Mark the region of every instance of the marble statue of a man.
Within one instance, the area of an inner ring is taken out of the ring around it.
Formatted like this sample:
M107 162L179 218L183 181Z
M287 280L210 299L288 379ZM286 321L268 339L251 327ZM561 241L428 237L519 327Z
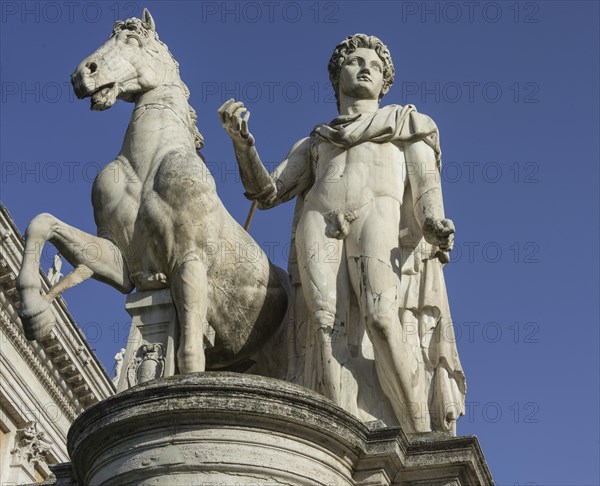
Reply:
M61 272L62 266L62 259L60 254L55 254L53 261L53 265L48 271L47 276L51 285L54 285L58 283L63 275Z
M309 136L294 144L285 161L269 175L260 161L248 125L249 113L241 102L230 100L218 110L224 127L232 141L247 195L263 210L297 197L292 237L295 243L289 269L294 289L289 379L313 388L365 421L379 419L388 425L401 424L406 432L426 432L434 430L454 430L456 418L464 413L465 378L457 355L442 269L453 244L454 228L452 221L445 218L440 183L440 153L438 130L431 118L417 112L413 105L380 107L380 101L393 84L394 70L389 50L378 38L357 33L337 45L328 66L340 113L331 123L318 125Z

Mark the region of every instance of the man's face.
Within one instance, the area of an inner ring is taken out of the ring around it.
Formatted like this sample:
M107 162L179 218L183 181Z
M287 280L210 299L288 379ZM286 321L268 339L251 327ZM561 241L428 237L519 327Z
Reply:
M341 68L339 80L339 86L340 94L360 99L369 99L378 100L383 88L383 63L375 51L375 50L367 48L357 48L355 51L349 54Z

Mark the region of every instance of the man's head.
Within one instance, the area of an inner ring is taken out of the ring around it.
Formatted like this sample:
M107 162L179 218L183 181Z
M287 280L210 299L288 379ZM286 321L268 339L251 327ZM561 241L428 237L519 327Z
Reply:
M336 96L338 111L340 107L340 74L345 63L350 58L352 53L361 48L374 50L381 62L383 72L383 85L377 99L381 99L386 92L388 92L392 85L394 80L394 69L390 53L388 49L378 37L361 34L356 34L347 38L337 45L330 59L328 66L329 76Z

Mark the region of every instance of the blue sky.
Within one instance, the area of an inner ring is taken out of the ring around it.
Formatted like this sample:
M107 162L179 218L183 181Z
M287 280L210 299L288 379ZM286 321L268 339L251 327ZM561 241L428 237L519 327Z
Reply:
M178 61L207 144L203 150L227 209L242 223L249 208L237 172L231 145L220 124L215 110L230 96L244 100L252 113L251 127L264 162L273 168L296 140L308 135L314 125L337 116L325 66L335 45L347 35L362 32L379 36L390 48L396 69L396 82L382 104L414 104L437 122L441 135L446 213L457 225L455 258L445 271L460 355L468 379L467 414L458 424L459 434L477 434L498 485L599 485L599 360L598 264L599 208L599 6L598 2L363 2L23 2L1 2L1 152L0 197L23 232L33 216L46 211L79 228L95 233L89 192L96 172L119 152L132 106L121 102L105 113L89 112L89 101L76 101L69 86L69 75L81 60L107 40L116 19L140 15L144 6L150 7L160 36ZM112 370L113 356L126 339L129 322L122 294L97 282L87 282L64 295L70 309L108 370ZM293 204L256 214L250 232L280 266L285 266ZM41 263L49 268L54 252L47 249Z

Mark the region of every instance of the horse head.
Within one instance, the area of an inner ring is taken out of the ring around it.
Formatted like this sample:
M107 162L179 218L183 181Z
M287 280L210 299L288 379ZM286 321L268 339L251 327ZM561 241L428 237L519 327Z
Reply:
M83 60L71 76L72 84L76 95L79 99L91 97L91 110L104 110L113 106L117 99L132 102L141 94L162 85L180 83L177 63L173 58L165 44L159 40L153 19L148 10L144 8L143 19L134 18L116 22L110 38L92 54Z

